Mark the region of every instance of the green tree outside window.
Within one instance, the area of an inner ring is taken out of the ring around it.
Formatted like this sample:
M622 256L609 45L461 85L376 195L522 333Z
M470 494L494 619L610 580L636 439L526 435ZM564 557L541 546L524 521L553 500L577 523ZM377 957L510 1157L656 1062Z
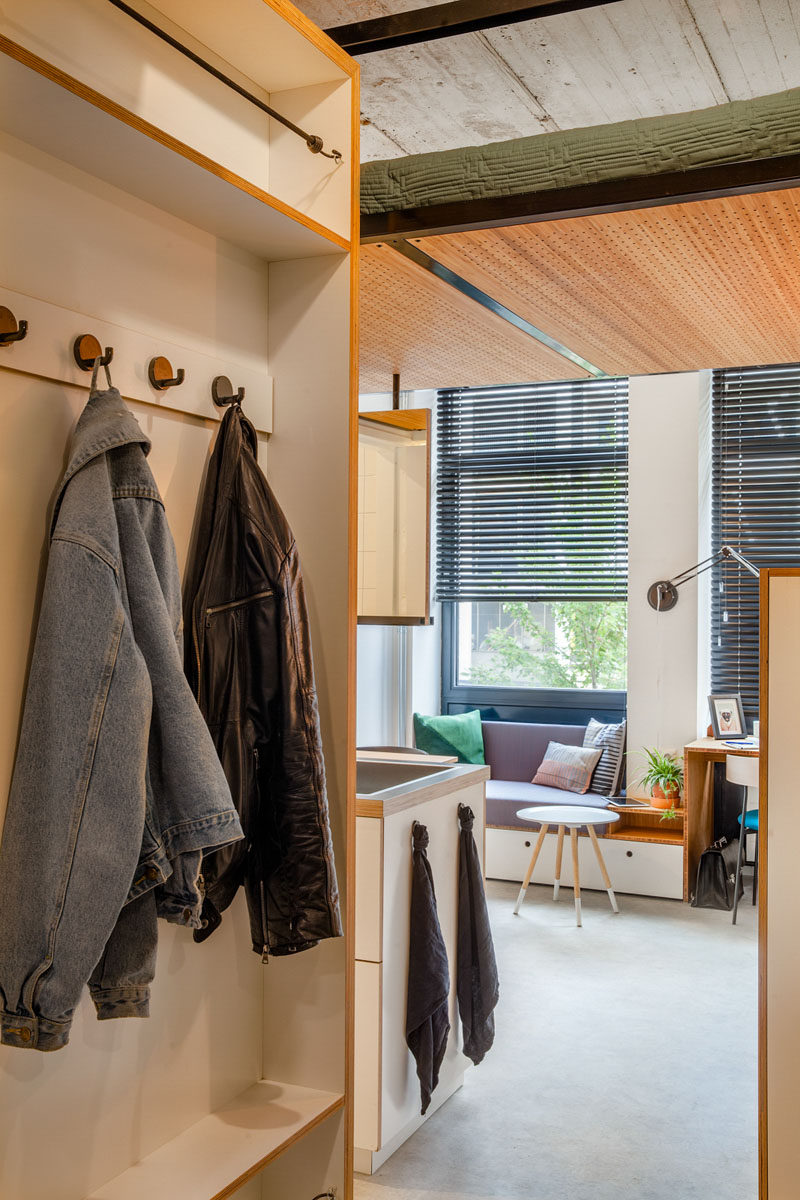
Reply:
M535 619L528 604L523 601L503 602L503 612L511 620L491 629L478 648L484 661L465 670L465 681L479 685L623 690L626 686L627 640L627 606L625 602L560 601L548 604L553 631Z

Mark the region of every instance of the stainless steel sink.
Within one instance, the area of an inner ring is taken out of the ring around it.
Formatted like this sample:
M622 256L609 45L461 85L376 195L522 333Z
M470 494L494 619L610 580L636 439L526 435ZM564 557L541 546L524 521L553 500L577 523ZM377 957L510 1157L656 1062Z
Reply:
M384 761L357 761L356 784L357 795L368 795L433 776L452 769L457 764L435 764L390 762Z

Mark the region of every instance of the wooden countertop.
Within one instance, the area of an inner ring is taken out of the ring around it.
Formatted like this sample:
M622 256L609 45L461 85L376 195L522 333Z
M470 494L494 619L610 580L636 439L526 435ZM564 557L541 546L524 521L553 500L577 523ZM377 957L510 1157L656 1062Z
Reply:
M455 764L459 761L456 756L436 755L420 752L414 753L412 749L407 753L402 753L398 751L379 751L357 750L357 761L444 764Z
M383 818L421 804L427 803L477 783L485 783L491 776L490 766L466 764L455 764L445 770L440 770L434 775L402 783L372 794L356 795L356 816Z

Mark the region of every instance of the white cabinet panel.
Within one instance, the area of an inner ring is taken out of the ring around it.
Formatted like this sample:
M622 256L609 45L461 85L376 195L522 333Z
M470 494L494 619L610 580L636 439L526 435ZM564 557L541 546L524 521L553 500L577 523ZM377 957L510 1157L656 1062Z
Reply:
M376 1169L462 1084L469 1062L462 1053L456 994L456 966L459 845L458 805L467 804L475 815L473 831L480 856L483 860L484 778L443 794L440 786L435 795L385 817L357 817L356 854L357 899L356 908L356 998L355 1139L357 1168L365 1173ZM427 826L430 840L426 851L433 875L439 919L448 955L450 974L449 1014L451 1030L438 1084L425 1117L420 1116L420 1091L413 1057L405 1041L410 925L412 826L416 820ZM360 961L366 953L374 956L373 961Z
M355 1090L354 1137L356 1146L373 1151L379 1149L381 1142L381 1025L382 969L380 964L357 961L355 965L355 1059L354 1070Z
M358 898L355 923L355 959L377 963L382 960L382 889L383 873L382 869L383 823L380 819L359 816L356 820L356 894Z
M668 845L599 838L599 845L616 892L683 899L683 850L681 845ZM486 878L521 882L527 870L538 833L538 827L532 827L531 832L490 828L486 830ZM606 891L589 838L580 837L579 842L579 863L581 888ZM535 884L553 884L557 834L547 834L531 881ZM567 844L563 857L561 882L563 887L573 887L571 855Z

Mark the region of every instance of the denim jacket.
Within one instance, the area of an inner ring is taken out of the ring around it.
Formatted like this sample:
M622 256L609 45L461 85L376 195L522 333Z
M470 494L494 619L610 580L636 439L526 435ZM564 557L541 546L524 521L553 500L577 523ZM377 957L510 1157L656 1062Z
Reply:
M145 457L151 445L114 388L92 394L75 430L68 467L56 500L45 584L0 855L0 991L2 1043L51 1051L66 1044L74 1010L87 981L100 1019L148 1015L149 985L154 973L157 917L193 928L200 927L202 852L240 839L242 830L212 740L182 671L180 583L174 547L160 496Z

